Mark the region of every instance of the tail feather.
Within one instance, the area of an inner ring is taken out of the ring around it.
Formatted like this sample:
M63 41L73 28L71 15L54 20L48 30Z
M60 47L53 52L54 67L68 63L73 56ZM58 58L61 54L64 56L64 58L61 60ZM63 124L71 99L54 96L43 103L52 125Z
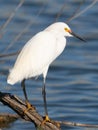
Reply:
M11 70L9 76L8 74L7 83L13 85L18 82L19 82L19 77L15 71Z
M8 78L7 81L8 84L14 85L16 83L12 81L12 80Z

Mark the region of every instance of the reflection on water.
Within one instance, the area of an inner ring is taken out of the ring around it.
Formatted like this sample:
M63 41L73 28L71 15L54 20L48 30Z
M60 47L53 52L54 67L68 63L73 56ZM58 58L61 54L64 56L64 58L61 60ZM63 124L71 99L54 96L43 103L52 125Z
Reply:
M69 23L71 27L75 32L84 37L88 42L84 43L74 38L68 39L68 43L66 48L62 55L55 61L51 64L47 78L47 96L48 108L49 114L52 119L60 120L64 120L77 122L84 123L98 124L98 118L97 114L98 108L98 66L98 42L97 44L98 36L98 20L97 22L98 2L96 5L76 19L75 19ZM5 50L5 54L6 53L14 52L21 49L21 48L34 34L43 29L48 25L55 21L58 13L63 5L65 1L42 1L37 2L37 1L26 0L23 5L18 11L13 19L5 29L0 34L4 34L0 41L1 42L0 51L2 54ZM14 57L2 58L0 60L0 86L1 91L8 92L15 94L24 99L20 84L17 84L13 86L6 85L6 80L8 73L9 68L11 68L15 60L16 56L12 56ZM27 92L29 96L30 102L35 105L40 113L44 114L43 102L41 93L42 81L42 76L37 80L28 80L26 83L27 88ZM17 0L14 1L10 0L9 1L1 0L0 3L0 25L3 25L13 10L18 4ZM66 21L73 13L78 6L80 2L72 2L66 1L66 7L65 5L61 16L58 21ZM19 129L19 130L24 129L24 130L28 129L30 130L35 128L32 123L21 121L23 120L19 120L4 129L16 130ZM9 112L14 113L10 109L5 106L0 105L0 112ZM22 30L25 31L18 41L14 44L15 37L19 34ZM62 129L77 129L82 130L88 128L72 127L68 127L62 126ZM83 4L82 7L85 8L89 4L89 1Z

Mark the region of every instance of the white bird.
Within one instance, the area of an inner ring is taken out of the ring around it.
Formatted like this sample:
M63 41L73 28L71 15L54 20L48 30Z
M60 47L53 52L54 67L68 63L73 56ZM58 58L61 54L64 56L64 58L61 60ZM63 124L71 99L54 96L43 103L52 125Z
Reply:
M63 51L66 45L66 37L69 37L74 36L80 39L81 40L86 41L74 33L73 33L67 24L62 22L56 22L58 23L54 23L42 31L38 33L29 40L25 45L21 51L14 65L14 66L10 72L9 77L8 75L7 83L13 85L18 82L21 82L21 86L22 86L26 102L28 108L30 107L25 88L25 80L32 77L36 77L40 75L43 75L43 84L42 91L44 103L45 113L45 120L48 121L49 121L48 113L47 108L46 100L45 83L48 70L50 65Z

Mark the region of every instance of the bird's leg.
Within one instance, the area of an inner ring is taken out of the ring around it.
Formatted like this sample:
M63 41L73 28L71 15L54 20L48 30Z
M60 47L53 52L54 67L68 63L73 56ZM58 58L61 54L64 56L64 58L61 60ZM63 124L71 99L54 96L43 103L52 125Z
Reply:
M52 120L51 121L48 115L47 105L46 98L46 94L45 85L46 87L45 82L45 78L44 80L44 84L42 88L42 92L44 103L45 115L44 119L41 124L42 125L43 125L47 122L52 123L54 123ZM60 123L56 123L55 121L55 125L58 127L60 127Z
M30 109L32 109L32 105L29 103L26 91L25 86L25 78L21 83L21 87L22 87L25 98L25 100L27 108L24 112L24 113Z
M43 125L45 122L50 122L50 120L48 116L48 110L47 110L47 102L46 102L46 90L45 90L45 87L46 85L45 85L45 82L44 83L43 87L42 87L42 95L43 95L43 100L44 100L45 117L42 123L40 124ZM45 80L44 80L45 81Z

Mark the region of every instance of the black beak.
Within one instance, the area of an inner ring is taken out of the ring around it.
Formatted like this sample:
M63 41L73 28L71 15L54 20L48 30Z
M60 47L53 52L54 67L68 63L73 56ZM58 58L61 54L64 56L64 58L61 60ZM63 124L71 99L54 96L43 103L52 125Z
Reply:
M85 42L86 42L86 40L82 38L73 32L70 32L70 34L79 39Z

